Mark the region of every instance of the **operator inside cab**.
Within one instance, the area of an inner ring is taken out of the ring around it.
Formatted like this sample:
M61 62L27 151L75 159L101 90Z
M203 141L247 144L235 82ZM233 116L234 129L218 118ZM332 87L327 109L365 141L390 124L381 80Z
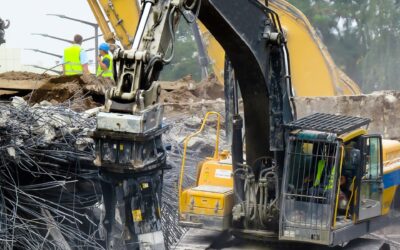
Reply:
M110 47L107 43L102 43L99 47L99 55L97 59L98 61L97 76L99 77L103 77L107 78L114 79L113 74L113 60L109 53Z

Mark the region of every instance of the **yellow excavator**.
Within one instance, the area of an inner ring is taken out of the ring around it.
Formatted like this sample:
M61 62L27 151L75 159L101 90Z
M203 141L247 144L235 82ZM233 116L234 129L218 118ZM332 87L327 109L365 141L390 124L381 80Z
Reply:
M315 30L301 11L285 1L279 0L269 1L269 7L279 15L282 27L287 37L287 44L290 57L291 76L295 93L298 96L321 96L344 95L356 95L361 93L359 86L355 83L342 71L335 65L325 46L321 41ZM129 49L132 45L131 40L135 33L140 15L140 1L130 0L111 1L105 0L87 0L103 33L105 41L109 43L114 43L118 40L125 49ZM203 39L197 44L204 44L213 70L220 83L224 83L225 53L222 47L218 42L201 22L197 21ZM110 31L109 22L114 31Z
M271 242L302 244L307 243L322 246L340 246L368 233L383 227L393 220L392 212L400 207L400 142L381 139L381 135L369 135L366 130L370 119L319 113L297 120L295 116L296 108L292 100L295 95L320 96L361 93L359 88L337 68L305 17L291 5L281 0L260 1L252 0L148 0L140 1L122 0L88 0L108 43L120 40L122 47L114 51L114 75L117 86L107 91L105 109L97 115L97 130L93 134L96 144L96 165L99 166L106 214L103 223L107 233L107 248L113 248L121 245L127 249L164 249L160 212L162 180L166 162L166 152L162 144L162 135L168 128L162 123L163 109L158 102L160 87L157 80L163 66L171 62L173 56L175 31L181 18L193 23L196 17L215 38L210 38L208 50L211 58L215 58L214 69L219 74L224 51L232 66L237 84L234 84L234 104L232 146L230 152L219 152L217 142L214 156L200 164L195 187L184 189L180 180L179 204L180 222L182 226L218 231L229 231L238 237ZM244 119L240 116L237 87L240 88L243 104ZM198 249L199 245L190 244L181 249ZM108 27L107 18L113 27L115 34ZM183 159L181 178L185 175ZM243 124L245 129L245 143L242 134ZM217 112L207 114L221 117Z

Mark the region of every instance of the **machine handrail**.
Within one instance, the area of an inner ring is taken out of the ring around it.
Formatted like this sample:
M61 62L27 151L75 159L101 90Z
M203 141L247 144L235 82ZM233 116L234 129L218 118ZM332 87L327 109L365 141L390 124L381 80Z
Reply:
M338 176L340 176L339 177L337 181L337 193L335 201L335 206L333 222L332 228L335 229L336 227L337 217L338 205L339 201L340 187L340 177L342 173L342 168L344 156L344 148L345 147L341 146L341 157Z
M180 173L179 183L178 186L179 202L178 204L181 204L182 190L183 181L185 164L186 160L187 148L188 142L194 137L200 134L204 130L206 122L208 121L208 117L211 115L216 115L217 117L217 128L216 132L215 149L213 157L216 161L219 157L219 146L220 124L221 116L218 112L212 111L209 112L207 112L204 118L201 126L199 130L192 134L188 136L184 139L184 147L182 161ZM179 205L179 214L181 214L181 206Z

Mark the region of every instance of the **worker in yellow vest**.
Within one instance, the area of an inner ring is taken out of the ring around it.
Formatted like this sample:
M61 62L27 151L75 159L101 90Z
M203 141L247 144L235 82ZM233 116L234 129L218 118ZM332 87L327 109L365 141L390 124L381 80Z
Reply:
M69 47L68 47L64 50L63 63L63 71L65 75L73 75L90 74L88 67L89 60L86 52L81 46L83 39L81 35L78 34L74 36L73 44Z
M317 167L317 171L313 186L314 187L319 187L321 183L321 178L325 169L326 161L325 159L320 159L318 162ZM325 192L326 191L330 191L333 189L335 177L335 166L332 166L331 170L330 171L329 176L325 176L323 179L325 180L323 184ZM325 175L329 174L326 171L325 170Z
M97 59L98 61L97 76L100 76L113 79L113 61L112 56L108 53L110 48L108 44L106 43L102 43L99 47L100 54Z

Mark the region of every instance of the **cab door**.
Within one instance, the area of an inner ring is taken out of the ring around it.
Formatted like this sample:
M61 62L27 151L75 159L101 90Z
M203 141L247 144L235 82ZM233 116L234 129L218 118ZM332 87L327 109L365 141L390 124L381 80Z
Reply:
M380 136L376 135L371 135L362 137L362 158L361 167L358 173L359 192L358 193L358 220L363 220L375 217L381 215L382 204L383 182L382 171L383 173L382 150L382 140Z

